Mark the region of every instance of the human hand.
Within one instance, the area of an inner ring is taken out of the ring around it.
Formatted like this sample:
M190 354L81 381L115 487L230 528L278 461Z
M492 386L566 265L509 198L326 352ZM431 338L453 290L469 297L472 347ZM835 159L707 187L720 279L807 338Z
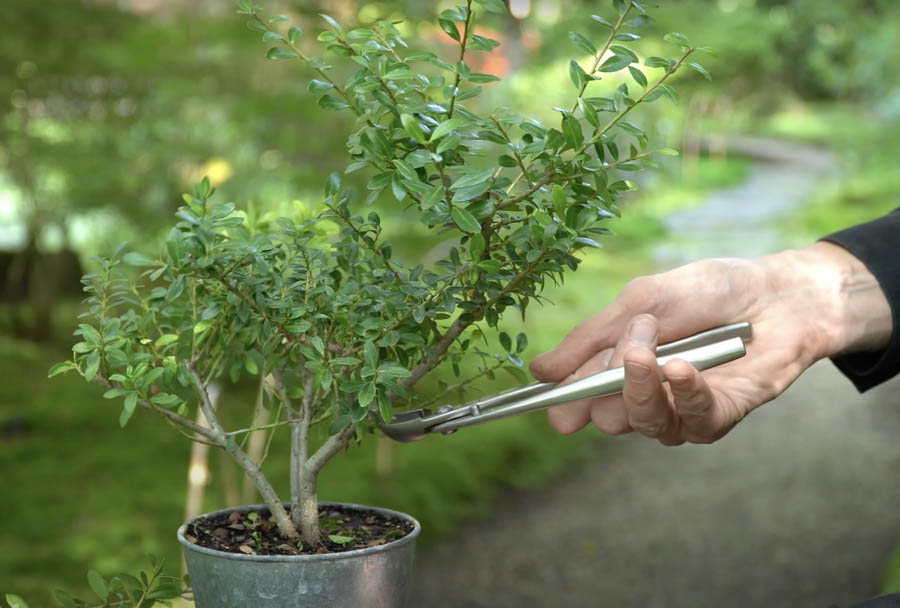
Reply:
M729 259L703 260L666 273L634 279L607 308L574 328L557 348L532 360L530 368L536 379L549 382L570 381L624 364L627 376L622 394L563 404L549 410L550 423L561 433L571 433L591 422L609 435L638 431L665 444L710 443L722 437L752 410L781 394L807 367L820 358L854 350L875 350L891 338L890 309L878 284L861 262L839 246L823 242L801 249L750 260ZM747 345L747 356L701 373L682 360L672 360L660 371L653 351L658 343L670 342L719 325L748 320L753 324L754 339Z

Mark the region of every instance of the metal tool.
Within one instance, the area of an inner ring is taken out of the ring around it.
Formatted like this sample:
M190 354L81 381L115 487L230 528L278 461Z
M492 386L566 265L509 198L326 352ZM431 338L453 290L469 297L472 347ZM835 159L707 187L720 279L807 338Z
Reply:
M539 410L563 403L621 392L624 386L624 368L619 366L567 384L537 383L489 396L459 407L443 406L433 412L428 409L419 409L397 414L390 423L379 425L383 432L394 440L406 442L422 439L428 433L448 434L462 428L516 415ZM658 347L656 353L660 369L671 359L682 359L701 371L742 357L746 352L744 341L752 340L752 327L748 321L719 327Z

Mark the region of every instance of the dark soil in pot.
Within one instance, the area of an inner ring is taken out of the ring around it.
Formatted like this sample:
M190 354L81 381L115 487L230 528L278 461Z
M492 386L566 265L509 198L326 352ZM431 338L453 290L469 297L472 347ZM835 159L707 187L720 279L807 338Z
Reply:
M299 541L293 543L281 536L269 510L265 508L246 512L232 511L196 519L189 523L184 533L186 539L196 545L219 551L252 555L304 555L343 552L377 546L402 538L414 530L414 522L389 517L379 513L355 510L333 505L320 507L319 515L323 536L321 543L315 546L303 546Z

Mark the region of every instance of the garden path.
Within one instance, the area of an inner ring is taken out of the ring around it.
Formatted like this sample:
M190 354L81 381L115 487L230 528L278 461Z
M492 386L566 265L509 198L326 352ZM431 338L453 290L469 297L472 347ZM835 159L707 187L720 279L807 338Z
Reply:
M898 380L860 396L829 362L819 362L777 400L754 413L716 445L667 448L637 436L610 437L590 444L587 461L542 491L505 493L492 518L472 523L419 555L409 605L451 608L559 607L678 608L713 606L823 608L833 603L843 605L876 594L881 570L900 535L900 393ZM655 255L662 265L671 266L703 255L755 255L760 247L786 246L770 223L802 202L830 163L818 150L761 145L766 154L790 164L758 162L742 186L714 194L705 205L670 220L671 230L706 246L660 246ZM764 208L768 221L746 210ZM720 238L721 230L733 230L729 238Z

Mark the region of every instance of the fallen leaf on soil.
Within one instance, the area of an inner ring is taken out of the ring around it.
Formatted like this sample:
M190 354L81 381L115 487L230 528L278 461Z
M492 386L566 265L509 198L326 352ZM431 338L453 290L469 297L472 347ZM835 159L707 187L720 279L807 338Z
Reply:
M189 535L185 535L186 539L193 544L197 544L198 540L196 537Z
M385 544L386 540L382 538L380 539L376 539L368 542L366 546L371 547L380 545Z
M255 551L250 547L246 545L241 545L239 548L240 551L246 554L255 554Z
M228 517L230 523L234 524L239 522L241 518L241 515L237 512L231 512Z
M219 527L214 530L213 530L212 534L217 537L223 539L228 537L229 535L228 531L225 528Z
M294 553L298 553L296 547L286 543L283 543L279 545L278 544L277 548L283 551Z

